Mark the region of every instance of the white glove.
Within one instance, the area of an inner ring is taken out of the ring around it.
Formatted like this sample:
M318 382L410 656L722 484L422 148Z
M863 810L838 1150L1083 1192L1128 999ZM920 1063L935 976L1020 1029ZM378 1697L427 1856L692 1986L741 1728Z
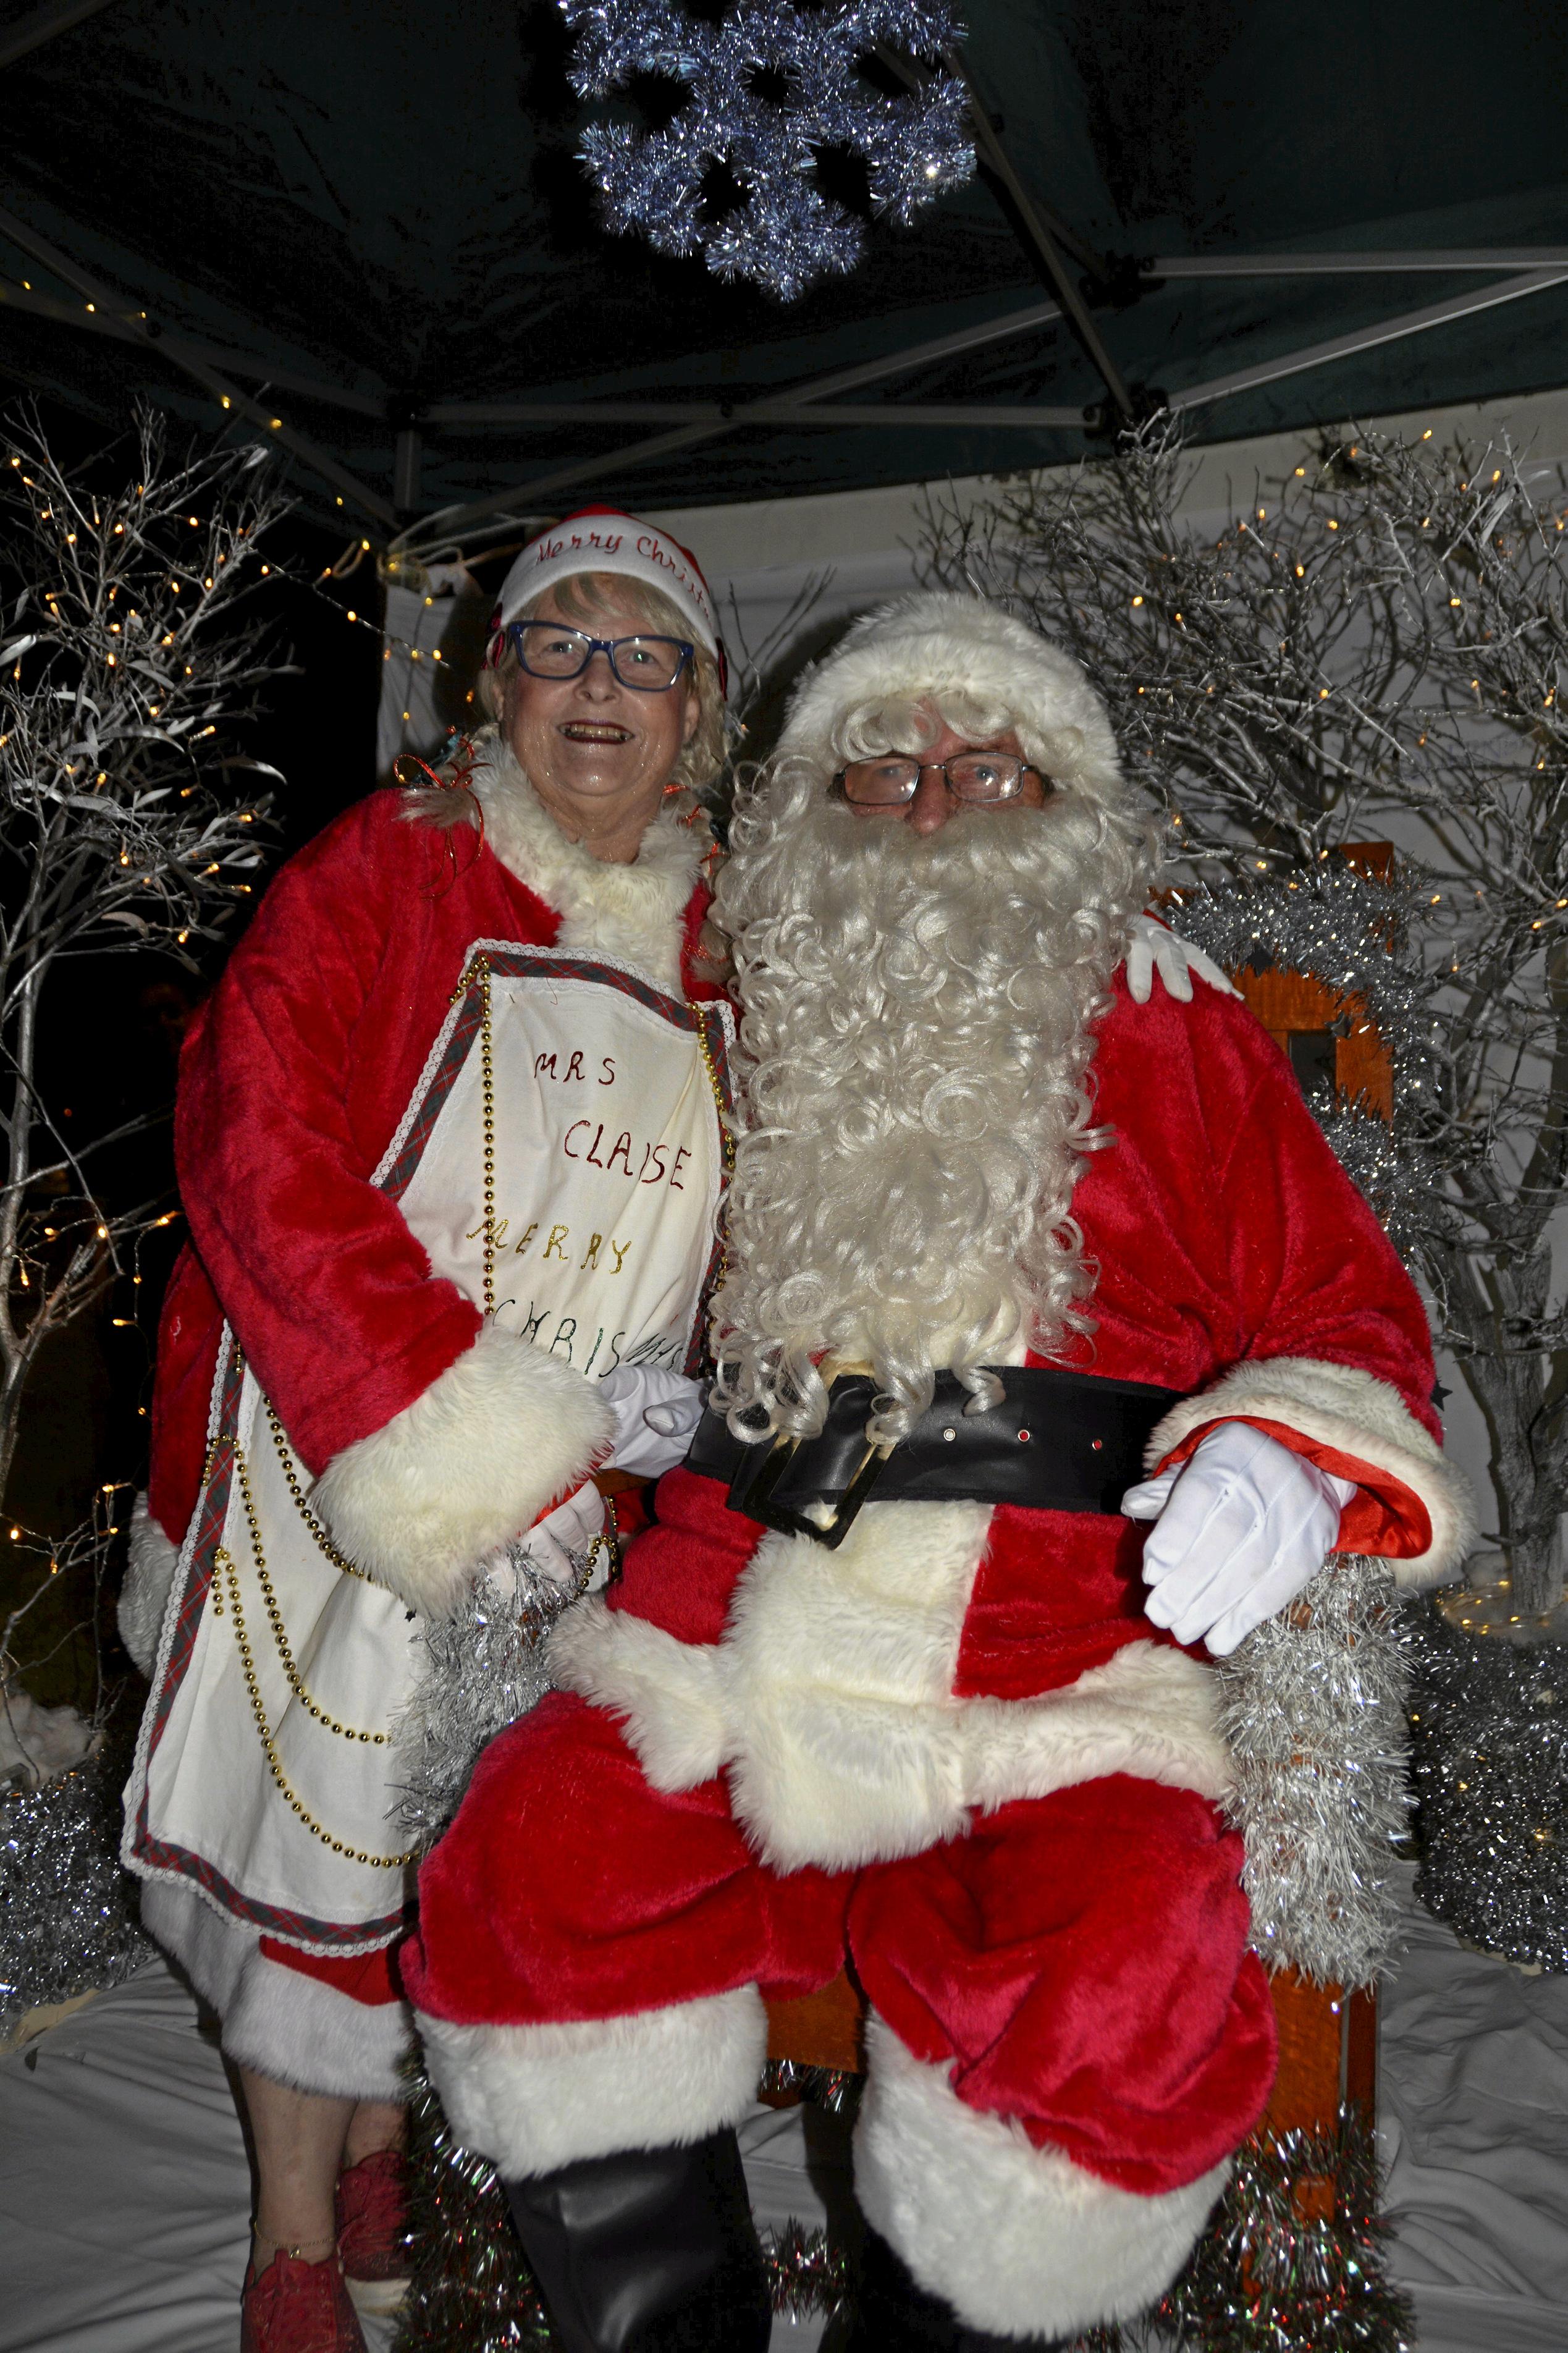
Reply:
M1131 918L1125 963L1128 992L1135 1003L1147 1004L1152 994L1153 972L1157 970L1166 994L1179 1002L1190 1002L1193 997L1192 974L1195 973L1211 987L1237 997L1242 994L1205 954L1157 920L1144 913Z
M1156 1522L1143 1550L1142 1575L1150 1588L1145 1613L1186 1645L1204 1639L1212 1654L1225 1656L1254 1628L1287 1606L1318 1572L1337 1541L1342 1509L1357 1492L1353 1483L1325 1472L1246 1422L1230 1421L1205 1436L1184 1465L1133 1487L1122 1497L1121 1512L1131 1518Z
M616 1417L615 1440L609 1461L619 1470L643 1476L658 1477L684 1460L703 1410L702 1391L696 1381L658 1366L623 1365L603 1377L598 1385L599 1394L611 1408Z
M522 1557L531 1567L557 1583L570 1588L577 1582L580 1562L606 1525L605 1501L591 1479L527 1531L510 1550ZM601 1546L594 1561L591 1588L606 1583L611 1559L605 1546ZM499 1568L492 1566L492 1578L498 1577Z

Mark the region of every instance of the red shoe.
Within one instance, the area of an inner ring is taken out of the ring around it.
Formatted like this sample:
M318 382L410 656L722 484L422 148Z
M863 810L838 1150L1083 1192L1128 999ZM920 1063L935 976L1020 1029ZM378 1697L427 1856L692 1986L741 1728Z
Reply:
M410 2270L406 2158L400 2150L389 2149L373 2153L339 2175L336 2197L338 2243L348 2294L359 2311L376 2316L396 2313L407 2292Z
M365 2344L336 2255L310 2263L280 2251L258 2275L248 2268L242 2300L241 2353L366 2353Z

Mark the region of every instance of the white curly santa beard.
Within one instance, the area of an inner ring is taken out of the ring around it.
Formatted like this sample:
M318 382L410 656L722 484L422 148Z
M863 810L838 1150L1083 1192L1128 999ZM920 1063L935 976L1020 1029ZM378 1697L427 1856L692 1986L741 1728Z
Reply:
M936 1368L967 1373L1003 1358L1020 1332L1047 1353L1083 1323L1093 1278L1068 1209L1081 1155L1098 1144L1086 1078L1094 1046L1089 1027L1146 892L1146 851L1131 823L1071 790L1042 810L960 811L931 837L891 818L865 818L826 797L819 772L797 763L742 815L719 890L719 916L733 938L743 1003L745 1119L728 1208L729 1270L719 1302L722 1400L737 1409L763 1405L773 1428L816 1430L826 1402L814 1356L870 1366L892 1405L871 1426L873 1436L897 1439L929 1401Z

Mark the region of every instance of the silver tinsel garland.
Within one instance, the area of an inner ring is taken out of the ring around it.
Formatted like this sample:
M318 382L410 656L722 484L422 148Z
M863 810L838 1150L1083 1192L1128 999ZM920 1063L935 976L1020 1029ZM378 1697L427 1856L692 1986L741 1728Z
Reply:
M1393 1060L1393 1124L1352 1105L1314 1105L1326 1136L1404 1257L1415 1258L1423 1224L1442 1212L1441 1172L1421 1136L1439 1107L1443 1070L1440 1029L1431 1005L1442 976L1428 973L1407 945L1414 931L1410 919L1426 895L1424 880L1412 871L1394 882L1378 881L1335 860L1298 872L1246 875L1224 886L1213 884L1177 892L1170 913L1176 928L1227 970L1279 968L1308 976L1360 1001Z
M1471 1942L1513 1961L1555 1972L1568 1971L1568 1643L1516 1644L1497 1635L1479 1639L1427 1608L1415 1616L1411 1630L1413 1768L1422 1849L1416 1892L1433 1912Z
M1246 1836L1245 1883L1252 1908L1252 1945L1271 1967L1289 1964L1320 1982L1358 1987L1372 1982L1398 1947L1398 1905L1390 1873L1394 1843L1407 1829L1405 1767L1407 1668L1403 1617L1385 1563L1356 1556L1335 1555L1289 1610L1266 1621L1215 1668L1223 1692L1221 1726L1234 1759L1236 1781L1228 1810Z
M856 78L857 59L880 44L924 59L963 39L963 26L944 0L837 0L810 10L784 0L745 0L717 24L692 18L673 0L559 0L565 21L578 37L570 76L580 96L602 98L640 74L664 77L688 86L690 100L662 130L647 133L622 122L592 127L579 153L601 195L605 226L615 233L642 232L659 252L682 257L701 252L710 271L726 280L747 277L783 301L795 301L816 277L852 270L866 249L863 224L816 185L812 169L819 148L846 149L865 160L873 210L904 226L931 200L968 180L975 167L963 84L952 74L935 75L918 93L883 97ZM704 216L703 177L722 164L745 193L744 205L717 221ZM758 76L771 77L784 93L778 104L759 93Z
M1336 2132L1258 2134L1238 2151L1229 2185L1180 2276L1160 2304L1138 2319L1087 2331L1069 2353L1414 2353L1413 2316L1407 2300L1387 2279L1381 2251L1391 2231L1381 2212L1379 2174L1373 2132L1358 2108L1351 2108ZM1306 2183L1320 2190L1309 2212L1301 2193Z
M129 1767L126 1742L119 1741L40 1786L0 1791L0 2042L11 2035L26 2011L117 1984L154 1955L138 1925L138 1885L120 1867L121 1791Z
M454 1615L445 1620L423 1620L416 1642L425 1654L412 1697L394 1729L393 1778L399 1793L390 1816L399 1831L424 1847L432 1846L456 1813L482 1747L538 1702L551 1687L542 1646L551 1629L575 1598L574 1589L539 1573L516 1545L508 1549L505 1564L477 1580ZM580 1572L589 1564L574 1559Z
M1395 1127L1403 1112L1423 1109L1439 1082L1441 1029L1432 1012L1432 1000L1445 976L1428 973L1408 947L1413 917L1429 895L1424 878L1412 870L1394 881L1379 881L1335 859L1301 870L1241 875L1223 885L1212 883L1174 892L1170 913L1174 926L1227 970L1279 968L1303 973L1361 1000L1393 1057Z

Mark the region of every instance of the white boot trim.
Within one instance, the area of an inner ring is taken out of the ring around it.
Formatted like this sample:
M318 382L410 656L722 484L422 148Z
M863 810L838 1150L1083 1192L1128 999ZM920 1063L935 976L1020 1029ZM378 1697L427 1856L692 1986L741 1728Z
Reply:
M365 2005L316 1978L262 1956L259 1932L205 1902L188 1883L159 1876L142 1885L141 1910L143 1927L180 1966L222 2021L222 2048L232 2061L294 2089L332 2096L404 2103L411 2096L411 2083L403 2065L412 2049L411 2014L404 2002Z
M518 2026L461 2025L416 2012L430 2076L460 2144L489 2158L504 2179L541 2176L580 2159L626 2150L690 2144L740 2119L752 2103L766 2055L767 2019L761 1995L753 1985L671 2007L601 2020Z
M299 2090L320 2094L392 2103L406 2102L414 2087L405 2066L413 2048L411 2011L403 2001L364 2004L321 1980L271 1960L258 1951L248 1961L223 2024L222 2048L233 2062Z
M970 2327L1005 2336L1074 2337L1092 2326L1131 2317L1158 2298L1179 2273L1229 2174L1228 2161L1179 2189L1149 2198L1117 2189L1052 2149L1036 2147L1016 2123L968 2107L948 2086L949 2065L929 2066L914 2059L881 2019L868 2021L868 2077L855 2138L855 2193L868 2221L895 2248L923 2288L945 2300Z

